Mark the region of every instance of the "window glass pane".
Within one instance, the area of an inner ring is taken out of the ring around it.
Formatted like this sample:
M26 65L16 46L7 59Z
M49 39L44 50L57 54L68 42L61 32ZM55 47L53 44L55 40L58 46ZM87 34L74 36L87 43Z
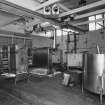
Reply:
M105 18L105 14L104 13L103 18ZM105 19L104 21L104 27L105 25Z
M68 33L69 32L63 31L63 35L67 35Z
M63 29L63 35L68 35L68 32L72 30L70 29L65 29L67 28Z
M98 14L100 15L96 15L96 19L98 19L102 18L102 14Z
M62 31L61 30L57 30L57 36L61 36L62 35Z
M101 22L96 22L96 30L101 29L103 27L100 25L103 25L103 21L99 21ZM96 19L98 19L102 18L102 14L98 14L100 15L96 15Z
M89 23L89 31L91 31L95 30L95 22L93 23Z
M103 25L103 21L99 21L101 22L95 22L89 23L89 30L91 31L101 29L102 28L101 24L102 26ZM99 15L89 17L89 21L92 21L98 19L100 19L104 16L101 14L97 14ZM99 25L99 24L100 24L100 25Z
M89 31L94 31L95 29L95 22L91 22L93 23L89 23ZM89 21L91 21L95 20L95 16L91 16L90 18L89 16Z
M46 32L46 37L51 37L52 34L51 31L47 31L49 32Z
M96 30L101 29L103 27L100 25L103 25L103 21L99 22L96 22Z
M95 20L95 16L91 16L90 18L89 16L89 21Z
M45 36L45 33L43 31L42 33L38 33L39 36Z

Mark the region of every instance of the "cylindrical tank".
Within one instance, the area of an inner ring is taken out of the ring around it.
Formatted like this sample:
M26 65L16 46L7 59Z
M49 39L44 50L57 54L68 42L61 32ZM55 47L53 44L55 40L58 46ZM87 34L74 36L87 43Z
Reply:
M99 94L100 92L100 90L103 86L103 93L105 96L105 76L104 78L105 72L105 54L87 54L85 55L85 59L84 74L84 88L92 92ZM101 84L102 80L101 82L100 77L103 77L103 82L101 86Z

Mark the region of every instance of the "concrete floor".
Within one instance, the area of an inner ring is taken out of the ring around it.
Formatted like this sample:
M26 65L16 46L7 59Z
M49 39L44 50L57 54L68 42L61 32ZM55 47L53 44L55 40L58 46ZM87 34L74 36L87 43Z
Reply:
M51 78L42 77L42 78L31 77L29 81L24 81L18 82L16 86L13 83L13 81L1 81L0 84L0 105L99 105L99 96L89 92L85 90L84 94L81 93L81 88L78 86L76 86L72 88L63 86L61 83L61 77L59 76ZM105 105L105 96L103 99L103 105Z

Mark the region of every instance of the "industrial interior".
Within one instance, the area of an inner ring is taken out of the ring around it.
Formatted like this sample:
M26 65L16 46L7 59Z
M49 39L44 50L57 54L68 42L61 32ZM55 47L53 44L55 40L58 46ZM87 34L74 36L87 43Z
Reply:
M105 42L105 0L0 0L0 105L105 105Z

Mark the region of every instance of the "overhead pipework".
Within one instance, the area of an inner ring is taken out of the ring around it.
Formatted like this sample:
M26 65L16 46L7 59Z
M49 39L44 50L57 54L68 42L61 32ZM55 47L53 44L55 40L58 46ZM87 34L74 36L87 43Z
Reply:
M50 17L46 17L45 15L39 13L25 8L11 3L6 1L0 1L0 4L5 5L2 9L3 9L9 12L14 14L18 14L18 15L23 17L24 16L34 17L33 18L35 17L38 18L43 21L50 22L50 24L61 26L62 26L62 23L59 21ZM76 30L84 32L85 31L87 31L78 27L74 26L72 26L69 22L69 26L67 23L68 27L73 28ZM9 11L9 8L13 8L15 10L13 11ZM19 10L17 13L17 8ZM16 9L16 13L14 12ZM7 8L6 7L8 7L8 11Z

